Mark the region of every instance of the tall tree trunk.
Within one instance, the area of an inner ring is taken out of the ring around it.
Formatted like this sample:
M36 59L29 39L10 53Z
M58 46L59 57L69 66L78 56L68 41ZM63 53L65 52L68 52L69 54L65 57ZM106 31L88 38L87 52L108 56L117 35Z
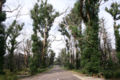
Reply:
M119 52L119 47L118 47L120 45L118 40L117 37L120 38L117 36L117 31L118 29L117 29L116 21L114 21L114 34L115 34L116 50L111 52L111 57L113 62L117 63L118 62L117 55L116 55L116 52ZM119 31L118 31L119 32ZM119 33L118 33L119 34Z
M45 62L46 56L46 52L47 48L46 50L47 46L47 41L48 31L47 27L48 23L47 25L47 19L46 21L44 34L43 47L43 49L42 58L43 65L44 67L46 63Z
M13 46L10 51L9 58L9 68L12 73L14 70L14 51Z
M0 0L0 74L4 73L3 72L3 67L4 61L5 47L5 34L4 25L2 23L5 19L5 13L2 12L2 7L5 1L4 0Z

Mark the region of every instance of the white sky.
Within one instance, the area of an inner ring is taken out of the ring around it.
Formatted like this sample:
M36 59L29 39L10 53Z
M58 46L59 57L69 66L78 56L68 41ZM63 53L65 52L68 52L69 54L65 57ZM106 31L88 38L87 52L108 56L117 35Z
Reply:
M32 21L30 17L30 11L33 7L35 2L37 1L35 0L11 0L13 1L9 0L6 0L5 8L4 9L8 11L11 9L12 10L13 10L20 4L22 6L20 15L21 14L24 16L22 16L17 19L20 23L22 22L26 23L25 24L24 28L22 32L24 35L25 36L21 36L17 39L20 41L23 37L27 38L31 38L30 37L32 33ZM115 42L114 43L113 28L113 20L111 16L111 15L106 12L105 12L104 8L107 6L108 8L112 2L115 1L119 2L120 4L120 0L108 0L110 1L106 3L101 5L100 10L99 17L101 18L105 18L106 23L106 27L108 31L111 36L113 44L114 45L114 44ZM48 0L48 2L52 4L55 10L60 12L60 13L65 11L68 7L69 10L68 9L68 13L70 9L75 5L73 4L77 1L75 0ZM51 34L57 37L55 38L58 40L60 40L61 38L64 39L60 32L58 32L58 23L63 19L61 18L65 16L64 15L56 19L53 27L50 33ZM62 41L57 41L53 42L51 46L54 51L58 54L63 47L65 47L65 42L61 40ZM11 21L13 21L15 17L12 17L13 16L16 14L17 14L18 11L15 11L11 13L7 13L7 17L9 17L11 18L8 18L5 22L5 23L7 26L11 24ZM52 38L53 40L53 37L49 37ZM113 46L114 49L115 46Z

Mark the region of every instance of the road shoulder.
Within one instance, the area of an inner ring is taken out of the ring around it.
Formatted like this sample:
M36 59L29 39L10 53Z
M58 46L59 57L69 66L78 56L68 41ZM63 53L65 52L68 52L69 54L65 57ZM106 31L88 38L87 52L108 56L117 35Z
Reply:
M69 71L72 72L73 76L74 76L80 79L81 80L106 80L104 78L100 78L88 76L85 75L75 71Z

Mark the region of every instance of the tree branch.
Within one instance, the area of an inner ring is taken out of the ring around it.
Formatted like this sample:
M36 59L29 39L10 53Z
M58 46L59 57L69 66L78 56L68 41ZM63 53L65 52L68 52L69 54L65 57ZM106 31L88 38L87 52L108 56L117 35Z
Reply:
M11 13L18 10L20 7L20 5L16 6L18 7L12 10L9 6L6 5L6 6L9 10L10 11L5 11L3 12L7 12Z

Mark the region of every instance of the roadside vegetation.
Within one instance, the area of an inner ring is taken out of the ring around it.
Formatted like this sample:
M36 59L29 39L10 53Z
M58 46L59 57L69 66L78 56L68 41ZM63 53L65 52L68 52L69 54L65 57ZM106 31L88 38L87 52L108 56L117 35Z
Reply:
M17 21L18 15L17 15L15 19L8 28L5 29L5 24L4 26L2 22L5 21L6 17L6 13L3 11L2 10L2 6L0 6L0 27L0 80L17 80L18 78L30 76L39 73L49 70L48 68L52 69L51 68L52 66L55 58L55 54L53 50L49 49L50 43L48 38L49 36L49 32L52 27L54 20L60 14L57 12L55 12L51 4L48 4L47 1L41 1L43 0L39 1L35 4L33 9L31 11L31 17L33 20L33 32L35 32L31 35L31 39L22 39L24 40L20 42L19 43L17 39L21 34L22 29L23 31L24 23L21 23L21 24ZM5 1L4 0L0 0L0 4L4 5ZM39 34L41 35L38 35Z
M60 25L61 27L60 31L66 37L66 48L62 49L58 59L58 62L66 68L69 69L77 70L78 72L86 74L93 76L103 77L108 78L120 78L120 65L119 61L120 61L119 55L119 51L120 43L119 45L120 40L119 27L120 29L119 24L116 24L117 20L119 20L120 18L120 9L119 11L120 5L116 2L112 3L109 9L106 6L105 10L109 13L110 13L114 20L114 26L113 26L116 43L116 49L113 49L112 46L111 41L107 32L105 25L106 24L104 19L99 19L99 17L98 16L100 3L99 0L93 1L86 0L85 2L82 0L78 1L77 1L74 7L69 14L65 17L63 21ZM83 31L83 24L85 25L85 29ZM105 0L104 3L106 2ZM103 42L100 41L102 40Z

